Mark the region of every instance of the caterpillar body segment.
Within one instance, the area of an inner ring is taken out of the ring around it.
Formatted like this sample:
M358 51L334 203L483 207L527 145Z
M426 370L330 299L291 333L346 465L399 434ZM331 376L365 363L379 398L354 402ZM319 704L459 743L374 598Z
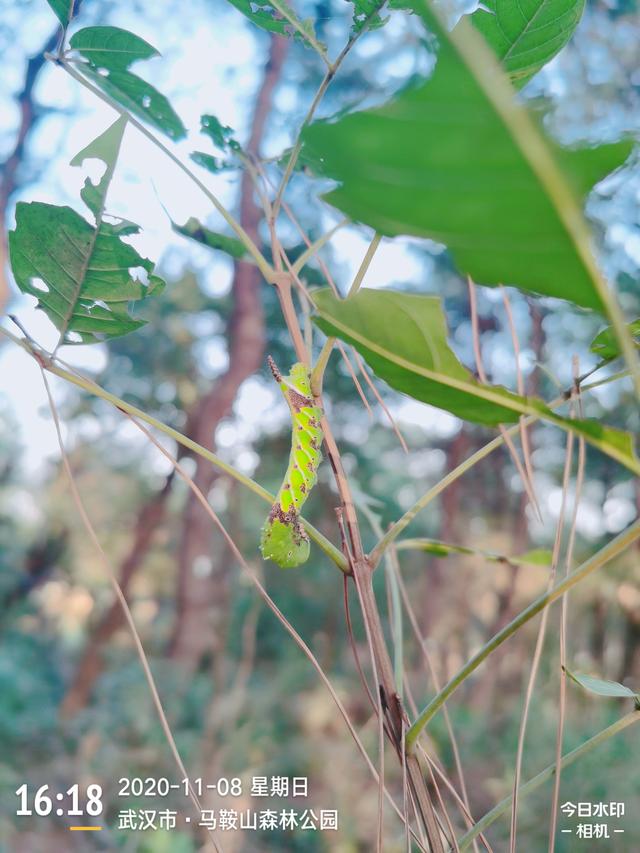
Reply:
M262 530L260 548L264 558L274 560L281 568L294 568L307 561L310 551L310 541L300 519L300 511L317 479L317 470L322 458L321 447L323 436L321 425L322 411L314 402L310 384L310 372L303 363L295 363L287 377L282 376L272 359L268 358L269 365L290 409L292 421L292 444L287 471Z

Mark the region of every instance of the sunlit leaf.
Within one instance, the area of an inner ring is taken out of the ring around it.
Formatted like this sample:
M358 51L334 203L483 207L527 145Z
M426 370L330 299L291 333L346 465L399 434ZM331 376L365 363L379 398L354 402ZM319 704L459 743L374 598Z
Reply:
M355 347L377 375L395 389L423 402L446 410L464 419L489 426L516 422L520 415L532 415L584 436L586 440L633 471L640 473L640 462L636 456L632 437L627 433L605 426L594 420L567 419L556 414L537 398L518 396L499 386L492 386L478 382L462 364L448 345L446 322L440 298L383 290L361 289L356 295L346 300L340 300L328 287L311 293L318 314L313 319L325 333L339 338Z
M601 679L593 676L572 672L565 670L568 676L587 691L601 696L617 698L634 698L637 703L640 699L639 695L620 683Z
M564 47L571 37L581 18L585 4L584 0L486 0L471 16L472 23L482 34L497 55L512 81L518 86L522 85L536 73Z
M604 310L601 284L576 237L556 199L552 199L532 161L531 146L562 175L563 211L575 205L576 217L588 188L624 162L632 147L628 142L577 151L564 150L544 139L535 122L509 96L499 68L487 51L485 71L495 77L491 98L472 72L466 60L425 2L415 7L438 38L437 60L433 76L425 83L408 89L382 107L348 115L336 121L317 121L303 132L306 156L322 175L335 179L339 185L325 197L349 216L387 235L413 235L433 239L447 246L460 270L471 275L476 282L487 285L510 284L536 293L563 298L590 309ZM529 123L527 154L514 139L512 123ZM484 49L481 39L464 19L456 28Z
M59 343L88 343L122 335L139 328L145 322L130 315L130 304L144 299L164 286L164 281L153 274L154 264L120 238L139 232L138 225L122 220L105 221L106 196L114 171L126 122L123 117L75 157L71 164L80 166L87 159L100 159L106 166L105 172L97 185L87 179L80 195L94 216L91 223L72 209L38 202L18 203L16 211L16 229L8 234L12 272L21 291L34 297L61 334Z
M182 226L173 223L173 228L176 232L212 249L222 251L230 255L235 259L242 259L247 253L244 244L236 238L225 235L212 231L201 224L197 219L192 217Z
M184 125L165 96L149 83L128 70L132 63L158 55L156 49L137 36L125 30L113 27L89 27L75 33L70 40L71 48L78 51L87 62L76 62L75 67L96 86L126 110L176 140L183 138L187 134Z
M620 356L621 351L613 330L610 326L603 330L595 337L590 346L590 350L599 356L603 359L611 360ZM629 324L629 331L636 345L640 347L640 318Z

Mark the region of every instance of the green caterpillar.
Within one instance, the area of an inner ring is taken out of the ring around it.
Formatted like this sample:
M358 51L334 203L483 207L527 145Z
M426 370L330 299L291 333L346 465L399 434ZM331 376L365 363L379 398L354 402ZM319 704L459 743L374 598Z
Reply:
M321 449L323 434L320 423L322 416L322 409L315 405L310 385L310 372L302 362L294 364L288 376L283 377L270 356L268 362L272 372L288 404L292 419L292 447L284 480L262 529L260 548L264 558L274 560L281 568L294 568L307 561L310 551L310 541L300 519L300 510L317 479L317 470L322 458Z

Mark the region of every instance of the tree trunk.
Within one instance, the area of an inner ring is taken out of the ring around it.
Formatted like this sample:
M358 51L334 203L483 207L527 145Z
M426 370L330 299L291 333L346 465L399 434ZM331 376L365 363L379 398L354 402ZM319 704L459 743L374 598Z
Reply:
M216 624L227 602L226 567L223 560L213 558L213 531L210 520L191 491L185 507L178 564L177 613L170 653L187 672L194 671L206 650L215 651ZM234 305L229 330L229 368L200 402L190 420L189 434L202 445L211 446L219 423L230 411L240 385L260 367L264 358L265 336L263 309L260 294L261 276L254 264L236 261L232 291ZM258 156L271 106L272 95L279 80L287 46L285 39L274 36L255 105L250 138L246 151L249 156ZM250 174L245 170L241 182L240 222L254 242L259 243L258 228L262 213L254 201L254 190ZM208 461L197 457L194 482L207 495L217 474Z
M62 702L60 712L61 716L66 719L73 717L86 705L96 681L102 671L104 663L102 651L104 646L124 623L124 614L119 601L114 601L99 621L86 645L70 686ZM155 532L164 519L167 499L170 493L173 479L172 471L161 490L148 502L139 511L134 530L134 538L130 550L121 564L119 575L119 582L122 590L126 597L136 571L143 562L152 544Z

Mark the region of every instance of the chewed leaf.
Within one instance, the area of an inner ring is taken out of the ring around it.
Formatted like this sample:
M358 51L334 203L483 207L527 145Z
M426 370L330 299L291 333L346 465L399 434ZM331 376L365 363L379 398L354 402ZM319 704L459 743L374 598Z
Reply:
M617 682L605 680L593 676L571 672L565 669L567 675L575 682L589 692L602 696L617 698L633 698L637 704L640 700L640 696L629 688Z
M269 32L288 37L294 37L306 43L322 49L324 48L317 40L312 19L301 20L285 0L228 0L231 4L257 26Z
M229 156L226 160L197 150L190 155L192 160L210 172L214 174L233 168L238 168L241 164L240 158L233 155L241 153L242 149L235 137L235 132L231 127L223 125L215 115L205 114L201 116L201 132L209 138L215 147Z
M269 32L284 36L288 35L287 27L287 23L284 19L277 17L275 8L269 2L253 2L253 0L228 0L231 4L257 26Z
M153 274L154 264L120 238L139 232L137 225L121 220L105 221L106 196L113 174L126 122L122 117L74 158L73 165L82 165L86 159L97 158L105 164L105 172L97 185L87 179L80 194L92 214L92 223L70 208L35 202L18 204L16 210L16 229L9 234L11 268L20 290L35 297L42 309L60 332L59 343L89 343L123 335L140 327L145 322L130 315L130 304L144 299L163 288L165 282Z
M165 96L149 83L131 72L128 68L135 62L157 56L158 50L134 34L120 28L96 26L83 29L74 34L70 41L71 48L78 51L86 62L76 62L76 68L96 86L126 110L176 140L186 137L186 130L181 120Z
M376 29L384 25L388 19L380 16L379 11L385 4L379 0L349 0L354 6L352 32L354 35L359 33L363 30L365 26L370 30Z
M240 151L241 147L235 138L235 132L231 127L223 125L214 115L206 114L201 115L201 132L210 138L213 144L222 151Z

